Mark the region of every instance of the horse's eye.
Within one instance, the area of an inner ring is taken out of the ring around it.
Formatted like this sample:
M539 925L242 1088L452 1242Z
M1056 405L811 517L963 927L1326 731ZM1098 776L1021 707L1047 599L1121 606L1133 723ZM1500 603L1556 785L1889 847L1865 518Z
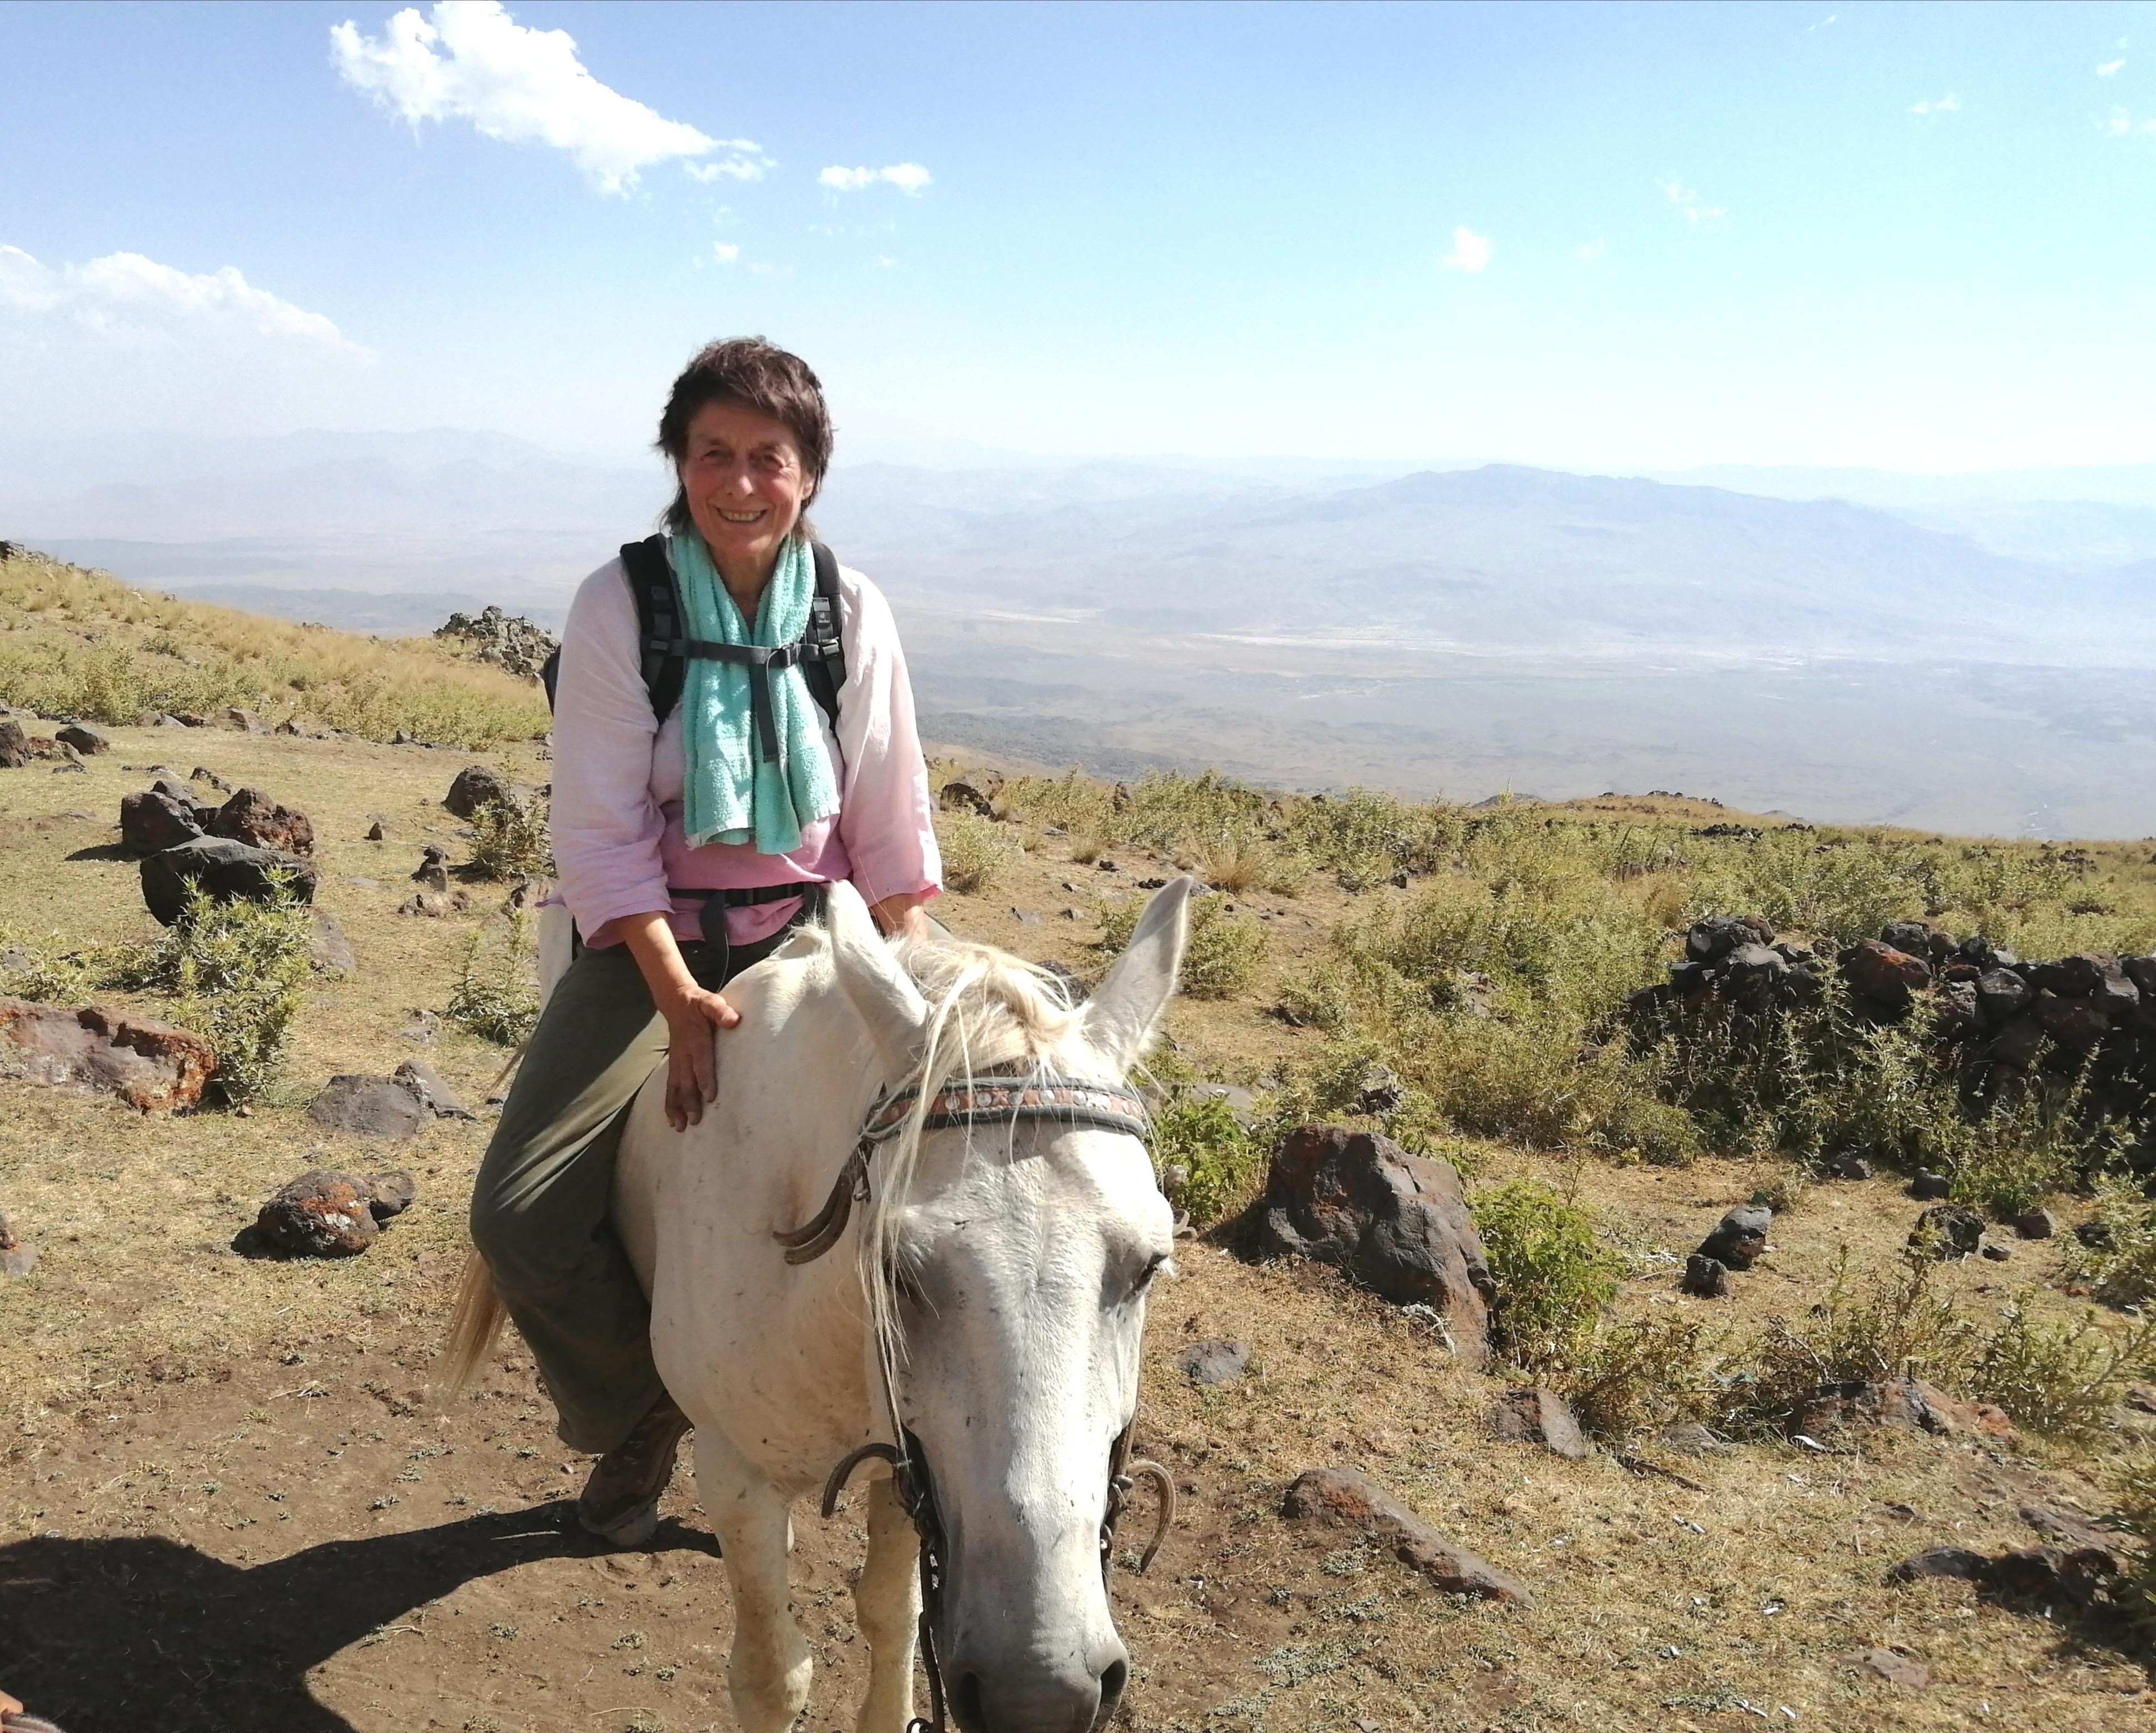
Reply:
M1173 1273L1169 1254L1161 1254L1155 1256L1147 1264L1133 1284L1132 1294L1133 1299L1144 1297L1149 1290L1156 1276L1165 1269Z

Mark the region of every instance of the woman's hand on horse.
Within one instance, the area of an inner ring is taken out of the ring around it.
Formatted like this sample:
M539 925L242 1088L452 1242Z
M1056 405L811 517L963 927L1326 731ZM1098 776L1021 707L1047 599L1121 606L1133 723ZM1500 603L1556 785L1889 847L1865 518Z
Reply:
M670 1123L678 1133L699 1122L705 1105L716 1100L717 1089L715 1032L737 1025L741 1014L722 997L690 981L675 987L660 1003L670 1032L665 1109Z

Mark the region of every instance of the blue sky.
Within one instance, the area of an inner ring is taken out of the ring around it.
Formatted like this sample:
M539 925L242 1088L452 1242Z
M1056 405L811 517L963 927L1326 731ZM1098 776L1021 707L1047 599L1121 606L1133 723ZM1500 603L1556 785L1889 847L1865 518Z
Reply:
M15 434L174 435L327 428L495 427L557 447L628 457L644 442L671 372L707 336L759 330L808 356L831 389L845 455L957 444L1058 453L1468 459L1622 469L1717 462L1813 463L1930 469L2156 461L2156 5L1286 6L464 5L44 5L0 8L0 418Z

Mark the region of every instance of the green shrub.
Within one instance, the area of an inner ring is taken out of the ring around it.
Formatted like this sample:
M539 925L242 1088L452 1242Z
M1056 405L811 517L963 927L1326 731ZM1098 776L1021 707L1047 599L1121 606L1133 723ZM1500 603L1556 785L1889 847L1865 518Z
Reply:
M1464 835L1467 822L1459 808L1439 803L1414 806L1382 792L1356 787L1343 797L1315 797L1295 804L1286 833L1296 852L1351 891L1365 891L1403 873L1415 874L1434 872Z
M2093 1313L2046 1325L2030 1316L2026 1292L2003 1307L1999 1325L1974 1341L1969 1364L1955 1381L1963 1395L1996 1404L2029 1431L2086 1442L2101 1433L2127 1387L2149 1368L2156 1341L2156 1320L2115 1336L2099 1325Z
M478 808L469 823L472 834L471 865L486 878L497 880L520 878L552 877L555 870L551 849L550 802L544 794L535 794L522 802L514 798L489 802Z
M1019 844L1008 828L970 812L938 813L935 824L943 864L943 882L948 890L968 895L987 890L1021 853Z
M1643 1319L1604 1328L1578 1346L1556 1380L1585 1430L1601 1437L1620 1439L1635 1433L1705 1418L1714 1412L1718 1387L1702 1346L1703 1326L1695 1320L1680 1318Z
M456 981L445 1008L449 1019L475 1035L504 1047L518 1047L530 1038L540 1013L539 997L531 965L527 915L520 909L511 911L505 923L490 923L474 932L465 945Z
M11 930L0 927L0 994L42 1002L80 1002L98 992L140 986L145 966L143 947L131 945L69 944L56 935L42 946Z
M1179 991L1188 997L1215 999L1234 997L1251 984L1269 950L1264 926L1250 916L1229 913L1226 899L1216 894L1201 894L1190 903L1190 932L1179 980ZM1098 917L1103 931L1096 946L1112 957L1127 946L1146 905L1140 900L1129 900L1121 903L1101 903Z
M1971 1327L1931 1285L1937 1263L1925 1259L1905 1258L1897 1274L1861 1299L1856 1297L1845 1246L1825 1297L1796 1320L1774 1316L1748 1356L1749 1368L1738 1392L1743 1418L1756 1428L1781 1429L1823 1384L1844 1382L1879 1382L1906 1377L1927 1378L1952 1387L1969 1356Z
M1188 1176L1174 1198L1194 1225L1203 1228L1222 1219L1245 1206L1262 1185L1269 1161L1269 1144L1241 1125L1227 1102L1216 1096L1180 1091L1153 1115L1152 1153L1158 1166L1182 1166Z
M144 984L162 987L176 994L175 1019L208 1038L218 1053L217 1084L228 1102L239 1106L262 1098L280 1077L311 966L311 914L284 882L267 903L242 899L220 902L190 886L180 919L146 950L141 974Z
M2140 1543L2138 1556L2129 1560L2123 1578L2114 1589L2115 1600L2122 1612L2147 1639L2156 1639L2156 1459L2145 1458L2123 1466L2113 1482L2114 1524Z
M1589 1213L1532 1181L1518 1180L1474 1195L1471 1207L1486 1249L1496 1290L1495 1321L1499 1347L1511 1361L1532 1374L1548 1372L1568 1363L1592 1336L1617 1289L1619 1261L1599 1243Z
M2100 1181L2097 1188L2096 1244L2075 1243L2069 1247L2069 1269L2089 1285L2094 1297L2107 1305L2122 1307L2144 1305L2156 1298L2156 1207L2136 1185L2114 1177Z

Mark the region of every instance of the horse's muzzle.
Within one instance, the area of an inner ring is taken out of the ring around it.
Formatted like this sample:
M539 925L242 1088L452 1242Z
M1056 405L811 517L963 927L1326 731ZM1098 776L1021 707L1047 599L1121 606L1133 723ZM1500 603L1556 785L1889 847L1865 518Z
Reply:
M949 1711L963 1733L1092 1733L1106 1725L1118 1705L1128 1679L1128 1654L1119 1639L1111 1637L1089 1661L1091 1670L1051 1669L1035 1660L998 1667L982 1667L963 1655L954 1657L947 1669L952 1680Z

